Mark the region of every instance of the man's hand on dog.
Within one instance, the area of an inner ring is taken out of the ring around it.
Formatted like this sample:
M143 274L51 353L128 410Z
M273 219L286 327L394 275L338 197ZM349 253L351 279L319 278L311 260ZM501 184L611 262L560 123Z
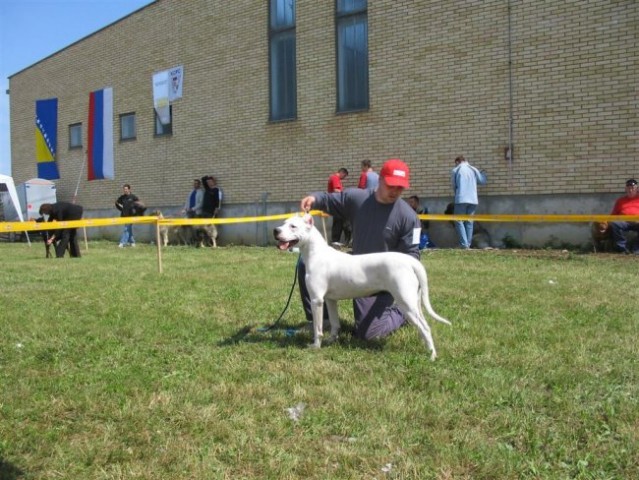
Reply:
M308 196L306 197L305 197L301 200L300 205L301 210L307 213L311 210L313 205L315 201L316 200L314 196Z

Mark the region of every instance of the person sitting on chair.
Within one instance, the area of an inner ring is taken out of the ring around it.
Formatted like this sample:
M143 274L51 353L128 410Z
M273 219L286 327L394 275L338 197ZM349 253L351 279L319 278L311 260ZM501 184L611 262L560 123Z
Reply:
M634 248L630 249L627 244L629 230L639 232L639 222L635 221L614 221L609 223L612 234L612 238L615 251L619 253L633 253L639 256L639 241L635 242ZM639 215L639 193L637 180L632 178L626 181L625 187L626 195L617 199L612 210L611 215Z

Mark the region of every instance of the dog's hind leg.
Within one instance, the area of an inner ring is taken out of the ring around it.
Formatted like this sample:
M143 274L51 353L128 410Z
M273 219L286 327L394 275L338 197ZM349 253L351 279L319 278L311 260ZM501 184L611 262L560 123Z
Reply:
M422 313L417 288L415 291L411 290L409 294L405 291L401 292L393 292L394 299L408 321L417 327L422 338L431 353L430 360L435 360L437 355L430 327Z
M405 315L408 321L417 327L427 347L431 353L430 359L435 361L437 355L430 327L420 311L419 313L412 311L405 311Z

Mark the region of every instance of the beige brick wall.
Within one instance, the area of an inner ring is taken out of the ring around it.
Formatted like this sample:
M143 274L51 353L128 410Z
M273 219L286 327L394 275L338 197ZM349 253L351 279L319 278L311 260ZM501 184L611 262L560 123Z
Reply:
M137 113L137 140L115 143L116 180L87 182L85 171L80 182L79 202L89 209L110 208L125 181L150 205L169 206L183 203L193 179L208 173L218 176L228 204L253 203L267 190L273 202L295 201L308 191L324 189L329 173L344 165L352 172L346 185L356 185L360 159L368 158L378 167L389 157L399 156L411 165L413 173L412 192L424 197L450 197L448 176L454 156L462 154L489 172L489 185L481 190L483 196L577 194L620 192L623 179L639 175L639 129L637 92L639 1L511 1L515 159L511 169L504 157L509 128L508 2L501 0L442 2L438 0L377 0L369 2L370 108L367 112L336 115L334 1L297 0L298 120L269 123L267 1L161 0L10 77L12 169L17 183L36 176L34 137L34 106L36 99L59 98L58 161L62 178L57 182L59 199L72 197L84 158L83 150L68 150L68 125L82 121L85 145L89 91L109 86L114 87L114 130L119 138L118 114ZM152 73L184 64L184 97L173 104L174 121L172 137L153 137Z

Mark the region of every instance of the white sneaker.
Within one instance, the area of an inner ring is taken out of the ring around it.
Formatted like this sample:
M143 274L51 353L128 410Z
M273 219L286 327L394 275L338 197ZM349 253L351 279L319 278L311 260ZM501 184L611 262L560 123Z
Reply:
M130 245L131 247L135 247L137 245L135 243L131 243Z
M124 244L121 243L117 246L120 248L124 248Z

